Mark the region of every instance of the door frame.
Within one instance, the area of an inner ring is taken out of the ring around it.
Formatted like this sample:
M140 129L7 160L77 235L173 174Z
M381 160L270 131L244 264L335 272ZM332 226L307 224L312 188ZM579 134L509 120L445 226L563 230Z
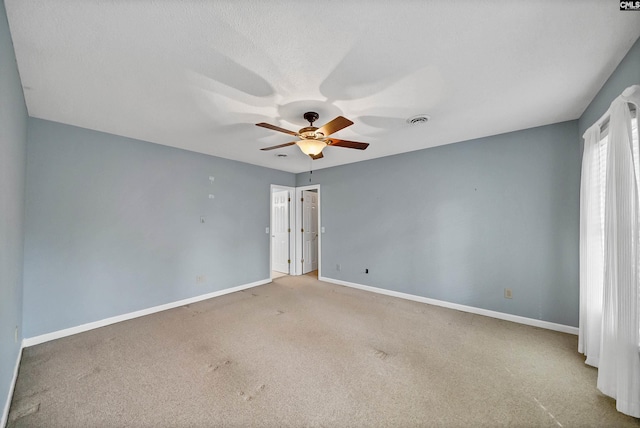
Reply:
M314 184L295 188L295 210L296 216L295 227L295 263L293 263L293 268L291 275L302 275L302 250L303 246L302 244L303 238L301 230L302 230L303 219L302 212L302 192L306 190L316 190L318 197L317 211L318 221L318 277L321 276L322 233L321 210L321 188L320 184Z
M288 191L292 200L296 198L296 188L287 186L270 184L269 203L270 208L269 213L269 278L273 280L272 274L273 252L273 243L272 239L273 223L273 193L276 191ZM296 234L296 218L295 214L296 210L296 203L289 203L289 223L292 233L289 234L289 255L291 262L289 266L289 275L295 275L294 270L295 264Z

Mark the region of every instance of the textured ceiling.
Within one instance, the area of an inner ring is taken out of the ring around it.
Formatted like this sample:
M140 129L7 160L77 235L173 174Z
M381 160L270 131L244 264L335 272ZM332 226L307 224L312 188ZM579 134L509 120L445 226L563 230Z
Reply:
M319 126L341 113L356 123L334 135L338 138L372 143L366 151L328 147L324 158L313 162L313 170L485 136L578 118L640 34L640 12L620 12L617 1L423 1L411 0L271 1L249 0L222 1L6 0L6 6L27 106L31 116L292 172L308 171L312 162L295 146L268 152L259 148L293 141L292 136L253 126L263 121L296 131L305 124L301 114L311 109L320 113ZM429 123L412 127L405 122L408 117L423 113L432 116Z

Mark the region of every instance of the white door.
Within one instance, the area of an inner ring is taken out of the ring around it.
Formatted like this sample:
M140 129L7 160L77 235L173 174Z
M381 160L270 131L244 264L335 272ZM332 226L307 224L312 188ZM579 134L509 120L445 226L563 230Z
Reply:
M272 223L271 228L272 234L271 238L272 242L272 270L283 273L289 274L289 262L290 258L289 253L289 238L290 234L289 215L289 209L290 199L288 191L280 191L272 193Z
M318 193L309 191L303 191L302 211L303 223L303 274L313 271L318 269Z

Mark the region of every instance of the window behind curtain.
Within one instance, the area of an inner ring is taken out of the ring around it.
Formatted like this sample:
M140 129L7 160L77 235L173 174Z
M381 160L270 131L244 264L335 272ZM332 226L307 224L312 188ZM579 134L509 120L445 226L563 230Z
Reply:
M598 190L600 198L600 216L601 236L604 236L605 201L606 197L606 171L609 135L608 122L601 127L601 138L598 144L598 156L593 160L595 164L599 179L598 186ZM636 179L638 182L640 179L640 139L638 125L638 112L634 106L630 105L631 113L632 148Z

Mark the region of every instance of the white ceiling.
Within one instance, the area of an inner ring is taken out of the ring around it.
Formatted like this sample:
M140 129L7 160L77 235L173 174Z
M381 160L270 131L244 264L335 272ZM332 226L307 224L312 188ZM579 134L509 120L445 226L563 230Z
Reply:
M6 6L29 115L36 117L291 172L309 171L312 162L295 146L268 152L259 148L294 141L295 137L253 126L263 121L296 131L305 124L301 114L310 110L320 113L318 126L342 114L356 123L333 135L338 138L372 143L366 151L327 147L324 158L313 162L313 170L578 118L640 34L640 12L620 12L617 1L517 1L319 0L136 1L116 0L6 0ZM432 116L430 123L411 127L404 120L421 112ZM286 152L286 159L274 156Z

